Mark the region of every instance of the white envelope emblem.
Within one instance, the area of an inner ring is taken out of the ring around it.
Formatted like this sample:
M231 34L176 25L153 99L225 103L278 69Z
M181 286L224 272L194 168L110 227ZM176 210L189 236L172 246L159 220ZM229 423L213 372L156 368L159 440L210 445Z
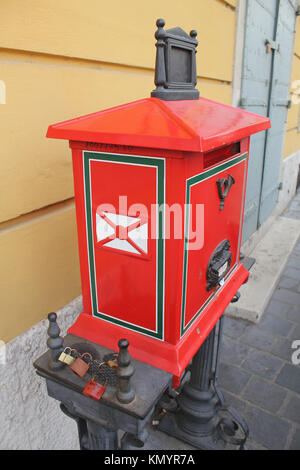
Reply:
M111 248L131 253L143 255L148 254L148 223L140 218L127 216L103 211L96 212L96 227L97 241L100 246Z

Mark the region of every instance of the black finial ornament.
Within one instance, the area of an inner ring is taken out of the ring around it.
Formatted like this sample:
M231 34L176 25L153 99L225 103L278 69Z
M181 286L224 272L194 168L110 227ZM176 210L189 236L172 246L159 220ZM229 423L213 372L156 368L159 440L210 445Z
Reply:
M156 21L157 30L154 37L157 39L156 46L155 81L156 89L152 91L151 96L164 100L193 100L199 98L199 91L195 89L197 83L196 62L196 48L198 44L196 37L198 31L192 30L189 35L179 27L173 28L168 30L164 30L165 22L162 18Z
M54 370L58 370L64 367L64 364L57 360L63 350L63 338L59 336L60 332L60 329L57 323L57 314L53 312L48 314L49 326L47 332L49 337L47 341L47 345L51 351L51 358L48 365L49 365L50 369Z
M117 373L118 377L118 385L116 395L118 399L121 403L130 403L135 397L135 393L131 386L130 379L134 373L134 369L131 363L131 359L128 350L129 343L127 339L121 339L118 343L119 348L118 363Z

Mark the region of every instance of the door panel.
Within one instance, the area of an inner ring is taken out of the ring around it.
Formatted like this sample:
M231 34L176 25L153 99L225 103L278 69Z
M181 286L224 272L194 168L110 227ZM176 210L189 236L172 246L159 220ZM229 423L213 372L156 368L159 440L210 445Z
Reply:
M272 0L265 5L266 2L261 2L257 0L253 0L247 3L243 67L242 77L241 106L247 110L264 116L268 116L268 107L270 83L269 83L272 60L272 54L266 54L265 38L273 38L275 19L275 12L276 0ZM250 142L249 162L247 184L244 219L243 241L249 238L257 229L257 225L259 209L260 192L263 169L266 131L251 137Z
M284 126L287 114L287 105L293 49L296 1L282 0L252 0L247 2L241 96L241 107L251 112L270 117L272 129L251 137L248 175L244 219L243 242L249 238L272 212L276 204L278 195L278 181L285 131ZM275 42L275 49L271 48L268 50L266 44L267 40ZM280 46L277 52L277 42Z
M285 125L287 117L287 104L289 95L290 79L290 75L292 63L294 42L295 12L292 4L288 1L280 0L279 6L277 22L275 34L275 40L280 49L273 53L274 59L271 82L271 89L269 107L269 115L272 127L267 133L264 168L259 215L258 225L262 224L274 210L278 196L278 189L279 177L285 131Z

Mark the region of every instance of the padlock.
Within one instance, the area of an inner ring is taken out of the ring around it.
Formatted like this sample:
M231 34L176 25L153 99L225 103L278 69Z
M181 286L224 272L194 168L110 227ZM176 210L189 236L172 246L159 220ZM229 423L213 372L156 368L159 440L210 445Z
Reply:
M76 359L70 367L71 370L81 378L85 375L88 370L90 366L90 363L86 363L83 359L84 356L88 356L90 360L90 362L92 361L92 357L91 354L87 353L83 353L80 357Z
M61 362L68 365L72 365L74 362L76 358L71 355L71 352L76 350L71 349L70 347L66 347L62 353L60 355L58 359ZM70 350L70 352L68 353L65 351Z
M111 368L114 369L118 367L118 364L117 359L113 359L115 360L109 360L105 363Z
M102 385L94 380L89 380L86 386L83 391L83 394L95 400L100 400L106 388L106 384Z

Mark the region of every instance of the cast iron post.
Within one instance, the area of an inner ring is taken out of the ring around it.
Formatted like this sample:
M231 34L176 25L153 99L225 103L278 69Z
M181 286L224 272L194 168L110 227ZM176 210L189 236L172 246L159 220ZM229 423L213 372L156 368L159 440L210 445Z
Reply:
M183 386L177 398L177 409L166 411L158 426L161 431L185 441L199 449L210 450L235 449L243 449L249 433L248 427L245 422L232 407L226 404L222 393L217 385L217 376L222 336L222 327L223 317L219 321L218 335L216 325L210 333L192 360L189 380ZM235 296L232 301L237 301Z
M180 412L176 414L176 420L179 427L186 432L201 436L211 433L215 427L217 418L216 412L216 408L218 401L215 390L212 385L213 373L214 346L215 342L216 326L214 328L194 357L192 361L190 380L183 387L181 394L179 395L178 402L180 408Z

